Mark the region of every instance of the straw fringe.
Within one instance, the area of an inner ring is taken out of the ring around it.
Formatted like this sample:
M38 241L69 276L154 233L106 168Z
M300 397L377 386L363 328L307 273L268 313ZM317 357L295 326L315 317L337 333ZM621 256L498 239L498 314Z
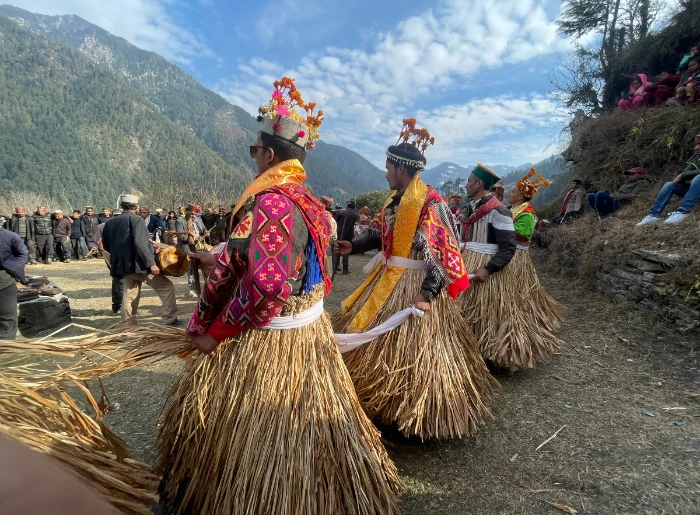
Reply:
M555 352L564 343L540 324L535 315L536 307L531 307L524 296L520 295L521 291L528 291L528 276L524 271L523 260L514 261L502 270L492 275L486 283L473 283L458 299L464 316L471 325L478 339L479 348L484 359L499 367L508 369L512 372L525 368L533 368L536 362ZM463 256L467 270L474 271L485 266L490 260L492 256L471 251L464 251Z
M542 287L529 251L516 250L515 256L509 265L515 268L520 278L521 287L518 292L520 298L521 308L536 318L538 325L553 333L558 332L561 328L564 316L562 307Z
M384 424L395 424L406 436L416 435L423 439L453 438L474 435L490 414L489 405L497 383L490 375L477 349L474 337L459 311L458 305L443 292L432 302L431 309L421 318L411 317L399 327L346 355L345 360L359 397L370 417L379 419ZM425 271L406 270L382 309L369 324L368 329L381 324L393 314L410 306L425 276ZM374 285L370 285L350 311L346 315L334 314L334 327L337 333L345 333L354 316L372 293Z
M165 501L179 513L266 514L392 514L400 512L396 494L402 486L397 471L380 442L380 435L364 414L334 340L329 315L325 314L309 326L291 330L249 330L230 341L222 343L212 355L191 360L184 373L170 387L171 402L163 418L158 438L160 460L157 470L164 475L162 488Z

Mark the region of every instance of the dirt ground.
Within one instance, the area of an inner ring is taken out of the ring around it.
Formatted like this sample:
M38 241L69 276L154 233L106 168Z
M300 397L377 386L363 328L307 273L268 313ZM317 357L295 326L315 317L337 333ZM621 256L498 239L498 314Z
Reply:
M537 368L512 375L494 373L503 387L493 404L493 417L476 438L428 443L401 438L390 429L383 430L387 447L408 487L402 499L407 514L532 514L563 513L550 503L556 503L585 514L700 514L700 334L681 334L662 324L635 314L632 306L592 292L561 277L543 279L547 290L566 307L566 323L559 336L566 342L560 353L539 364ZM127 371L104 382L116 409L106 420L130 443L135 457L153 463L156 426L168 386L181 367L175 359L141 369ZM43 265L27 268L30 275L47 274L67 291L76 323L102 329L119 321L110 311L110 280L104 263L95 260L82 263ZM351 258L351 275L339 275L326 308L333 309L362 281L361 268L370 257L360 256ZM138 320L159 322L159 302L153 291L145 286ZM175 279L181 318L186 321L194 306L193 299L184 297L188 289L184 278ZM537 451L537 447L558 432L556 436Z

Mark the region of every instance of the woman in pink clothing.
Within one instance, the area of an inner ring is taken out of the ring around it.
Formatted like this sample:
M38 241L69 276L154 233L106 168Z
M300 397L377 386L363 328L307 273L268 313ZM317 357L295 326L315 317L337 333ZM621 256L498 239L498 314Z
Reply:
M619 103L619 108L623 111L636 109L645 105L646 101L644 95L645 89L649 83L645 74L638 74L636 78L632 81L628 94L623 93L623 97Z

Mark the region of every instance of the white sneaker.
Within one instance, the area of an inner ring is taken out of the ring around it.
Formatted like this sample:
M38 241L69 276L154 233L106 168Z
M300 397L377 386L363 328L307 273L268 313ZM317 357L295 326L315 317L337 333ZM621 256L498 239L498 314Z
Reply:
M689 213L685 213L677 211L673 211L664 222L664 224L677 224L681 222L686 219L689 215Z
M638 223L637 222L636 226L641 226L645 225L658 223L662 221L662 218L656 216L648 215Z
M191 290L190 290L186 296L194 298L197 298L198 296L196 292Z

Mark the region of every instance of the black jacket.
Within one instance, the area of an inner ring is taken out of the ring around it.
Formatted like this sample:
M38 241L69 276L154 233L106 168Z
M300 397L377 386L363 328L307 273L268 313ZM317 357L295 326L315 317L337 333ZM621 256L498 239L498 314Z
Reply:
M338 230L338 240L352 241L354 234L354 227L359 218L358 213L353 209L349 209L342 210L336 215L336 219Z
M104 227L102 235L103 248L110 254L110 274L115 277L122 277L126 274L133 273L150 273L149 268L155 264L154 253L154 247L150 242L146 222L141 216L125 211L122 215L109 220Z
M54 238L59 239L71 238L72 229L72 225L69 220L65 215L60 221L56 218L53 219L53 234Z
M103 214L99 214L98 217L98 225L104 223L105 223L113 218L113 215L110 215L110 217L107 217Z
M14 233L0 227L0 270L4 270L16 279L24 284L26 281L24 271L28 258L28 251L26 246L20 237Z
M85 234L87 239L91 241L95 229L99 223L98 215L94 214L93 215L83 214L80 218L84 225Z
M21 218L15 213L8 222L8 229L13 232L19 234L19 228L21 223L25 224L26 228L26 239L30 240L34 240L34 225L30 216L25 216Z
M46 213L42 216L37 212L35 212L32 217L34 235L53 235L52 219L52 215L50 213Z

